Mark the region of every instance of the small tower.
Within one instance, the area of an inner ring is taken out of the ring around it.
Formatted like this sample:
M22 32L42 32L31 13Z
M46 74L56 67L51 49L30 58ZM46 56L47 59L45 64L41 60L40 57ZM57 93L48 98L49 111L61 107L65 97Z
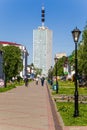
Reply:
M45 18L45 10L43 5L42 8L41 12L42 12L41 16L42 26L44 26Z

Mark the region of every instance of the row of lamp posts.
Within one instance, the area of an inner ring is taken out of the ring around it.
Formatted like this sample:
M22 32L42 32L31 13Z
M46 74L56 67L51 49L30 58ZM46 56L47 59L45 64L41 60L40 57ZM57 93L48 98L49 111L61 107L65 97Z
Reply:
M78 117L79 116L79 112L78 99L79 94L78 93L78 86L77 82L78 78L78 68L77 55L77 45L81 32L77 27L72 31L72 35L75 43L75 87L74 100L74 117ZM53 59L55 60L56 74L56 93L58 93L58 82L57 78L58 74L58 65L57 67L58 58L56 57Z

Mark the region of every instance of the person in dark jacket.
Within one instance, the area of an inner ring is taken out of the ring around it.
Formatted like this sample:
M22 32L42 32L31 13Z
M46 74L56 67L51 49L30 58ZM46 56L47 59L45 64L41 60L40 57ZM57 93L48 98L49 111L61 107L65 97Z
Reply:
M25 85L27 88L28 84L28 78L26 76L24 80L25 81Z
M44 86L44 82L45 78L43 76L41 79L41 85Z

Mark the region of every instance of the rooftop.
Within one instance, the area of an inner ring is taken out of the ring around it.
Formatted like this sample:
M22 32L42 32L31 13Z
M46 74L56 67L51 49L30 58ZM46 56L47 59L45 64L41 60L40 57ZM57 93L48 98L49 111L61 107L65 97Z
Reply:
M19 44L12 42L4 41L0 41L0 44L5 44L12 45L16 45L21 46L21 44Z

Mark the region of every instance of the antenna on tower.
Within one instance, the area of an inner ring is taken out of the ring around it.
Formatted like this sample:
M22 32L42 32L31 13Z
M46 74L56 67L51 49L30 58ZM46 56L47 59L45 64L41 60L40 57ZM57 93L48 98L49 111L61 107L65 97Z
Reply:
M45 10L43 5L42 8L41 12L42 12L41 16L42 26L44 26L45 18Z

